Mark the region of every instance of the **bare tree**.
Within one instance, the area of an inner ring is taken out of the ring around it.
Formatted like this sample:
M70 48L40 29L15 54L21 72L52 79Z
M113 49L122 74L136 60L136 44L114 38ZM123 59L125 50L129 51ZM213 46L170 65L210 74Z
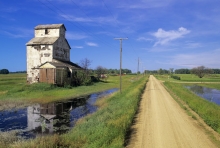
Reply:
M196 75L200 78L204 77L206 74L210 74L214 72L210 69L208 68L207 68L204 66L198 66L200 67L193 68L191 71L191 73Z
M106 68L102 67L103 66L98 66L96 69L97 78L100 79L102 76L103 75L107 73L107 72Z
M91 61L89 59L85 58L86 59L81 60L79 65L84 69L82 70L75 71L73 75L72 75L74 79L73 84L74 85L78 86L83 85L90 85L92 82L90 74L89 66L91 65Z
M90 60L86 58L80 61L80 66L85 69L89 69L89 67L91 64L91 60Z

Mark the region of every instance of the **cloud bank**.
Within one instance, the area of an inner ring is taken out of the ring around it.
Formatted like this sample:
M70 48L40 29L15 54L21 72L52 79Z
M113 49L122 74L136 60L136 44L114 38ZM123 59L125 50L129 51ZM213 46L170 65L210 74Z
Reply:
M188 29L181 27L177 30L174 30L166 31L161 28L158 29L158 31L151 34L152 35L155 37L156 37L157 41L154 45L155 46L160 45L164 45L170 42L171 41L175 40L182 37L187 34L190 33L190 30L186 30Z

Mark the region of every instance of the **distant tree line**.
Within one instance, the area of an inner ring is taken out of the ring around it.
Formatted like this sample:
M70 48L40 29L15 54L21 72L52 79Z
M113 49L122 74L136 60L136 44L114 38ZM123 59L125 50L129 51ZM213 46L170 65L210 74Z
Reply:
M159 70L145 70L145 73L154 74L161 74L159 75L166 74L175 74L173 73L178 74L194 74L198 76L200 78L204 77L205 75L214 74L220 74L220 69L211 69L204 66L200 66L190 69L182 68L184 69L177 69L174 71L173 71L174 69L172 68L171 68L168 70L160 68ZM178 79L176 76L175 79Z
M189 69L176 69L175 72L175 74L190 74L191 72L191 70Z
M175 72L175 74L192 74L192 69L176 69ZM212 69L206 68L209 69L212 74L220 74L220 69ZM197 68L198 68L198 67L197 66Z
M212 69L213 73L216 74L220 74L220 69Z
M159 70L145 70L145 73L152 74L158 74L162 75L163 74L168 74L171 72L168 70L160 68Z
M7 69L0 69L0 74L4 74L15 73L26 73L26 71L21 71L9 72L9 70Z
M90 70L92 74L96 74L101 72L103 74L116 75L120 74L120 69L108 69L104 67L100 66L99 66L95 69L90 69ZM123 69L121 70L122 74L130 74L133 72L131 70L127 69Z
M14 72L9 72L12 73L27 73L27 71L16 71Z
M107 69L108 74L119 74L120 72L120 70L118 69ZM128 69L121 69L122 74L128 74L132 73L132 71Z
M9 70L7 69L1 69L0 72L0 74L9 74Z

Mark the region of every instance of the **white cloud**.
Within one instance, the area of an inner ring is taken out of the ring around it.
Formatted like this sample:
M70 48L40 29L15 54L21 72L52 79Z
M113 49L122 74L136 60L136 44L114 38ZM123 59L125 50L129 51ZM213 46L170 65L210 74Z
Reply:
M190 33L190 30L186 30L188 29L181 27L177 30L174 30L166 31L160 28L159 28L157 32L151 34L153 35L153 36L157 38L158 41L153 45L155 46L160 45L164 45L170 42L171 41L175 40L182 37L187 34Z
M89 46L95 47L98 47L98 44L91 42L87 42L85 43Z

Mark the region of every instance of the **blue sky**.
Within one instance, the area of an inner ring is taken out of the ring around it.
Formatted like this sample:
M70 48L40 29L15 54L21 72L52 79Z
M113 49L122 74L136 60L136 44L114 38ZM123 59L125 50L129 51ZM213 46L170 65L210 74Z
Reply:
M0 40L1 44L0 51L0 69L6 68L10 71L15 71L26 70L26 48L25 44L34 36L34 27L40 24L58 24L63 23L67 28L66 37L71 47L71 61L77 63L86 58L92 61L90 68L95 68L98 66L102 66L106 68L114 68L119 69L120 55L120 44L119 40L114 40L114 38L128 37L128 40L123 40L122 67L127 68L136 73L138 65L138 57L140 60L140 71L145 69L156 70L160 68L167 69L172 68L176 69L183 68L191 68L203 65L210 68L220 68L220 7L220 0L185 0L181 1L173 0L114 0L18 0L0 0Z

